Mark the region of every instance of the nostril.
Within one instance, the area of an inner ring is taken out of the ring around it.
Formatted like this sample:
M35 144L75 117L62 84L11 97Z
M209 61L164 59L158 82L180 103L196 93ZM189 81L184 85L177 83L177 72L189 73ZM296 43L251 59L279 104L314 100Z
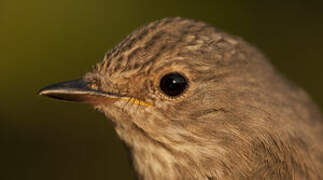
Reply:
M98 81L89 83L89 85L88 85L90 89L97 90L99 89L99 86L97 82Z
M99 90L101 85L101 83L98 78L98 77L91 74L92 75L86 75L84 79L84 81L88 82L87 83L87 87L93 90Z

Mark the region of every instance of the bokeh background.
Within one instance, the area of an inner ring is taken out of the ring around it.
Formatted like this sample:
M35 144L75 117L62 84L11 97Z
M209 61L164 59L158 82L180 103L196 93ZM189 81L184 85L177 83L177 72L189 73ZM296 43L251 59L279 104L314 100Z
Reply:
M323 105L323 73L322 69L323 61L323 1L297 0L287 1L265 1L193 0L67 0L0 0L0 158L0 180L96 180L119 179L134 179L134 174L131 170L125 149L113 130L112 123L86 105L61 102L37 96L37 92L40 88L55 82L74 79L79 77L91 69L91 66L101 59L106 51L111 48L137 27L154 20L170 16L181 16L205 21L228 32L241 36L262 50L271 60L274 65L286 76L300 86L306 89L322 109Z

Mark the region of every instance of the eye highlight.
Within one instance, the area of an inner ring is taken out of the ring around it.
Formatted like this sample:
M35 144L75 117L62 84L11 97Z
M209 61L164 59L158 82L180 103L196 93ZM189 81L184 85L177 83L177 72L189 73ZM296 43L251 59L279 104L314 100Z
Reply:
M186 78L182 75L178 73L170 73L165 75L161 78L159 86L160 86L160 90L166 95L170 97L175 97L181 95L185 90L188 86L188 83Z

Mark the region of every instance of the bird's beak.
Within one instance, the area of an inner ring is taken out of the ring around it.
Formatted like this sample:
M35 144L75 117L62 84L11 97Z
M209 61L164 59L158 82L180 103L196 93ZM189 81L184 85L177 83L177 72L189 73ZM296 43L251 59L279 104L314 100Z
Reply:
M102 102L106 100L117 100L123 97L121 96L105 92L100 91L90 88L88 83L87 83L82 80L73 80L75 81L71 81L59 83L52 85L42 89L39 91L39 95L44 95L52 98L59 99L67 101L84 102L82 103L96 104Z

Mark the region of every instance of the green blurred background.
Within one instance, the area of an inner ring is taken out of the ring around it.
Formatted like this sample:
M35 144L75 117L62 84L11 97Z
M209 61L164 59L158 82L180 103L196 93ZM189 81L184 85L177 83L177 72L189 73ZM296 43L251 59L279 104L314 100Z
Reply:
M106 51L111 48L137 27L154 20L170 16L181 16L205 21L228 32L241 36L262 50L282 73L307 90L316 102L323 108L322 64L323 42L323 1L294 0L290 1L259 1L197 0L193 1L183 0L161 0L157 1L147 0L54 0L0 0L0 7L0 121L0 180L96 180L119 179L135 179L128 162L126 151L113 130L111 122L106 120L103 115L92 110L89 106L70 103L64 103L35 95L39 89L54 82L75 79L91 69L91 66L101 59Z

